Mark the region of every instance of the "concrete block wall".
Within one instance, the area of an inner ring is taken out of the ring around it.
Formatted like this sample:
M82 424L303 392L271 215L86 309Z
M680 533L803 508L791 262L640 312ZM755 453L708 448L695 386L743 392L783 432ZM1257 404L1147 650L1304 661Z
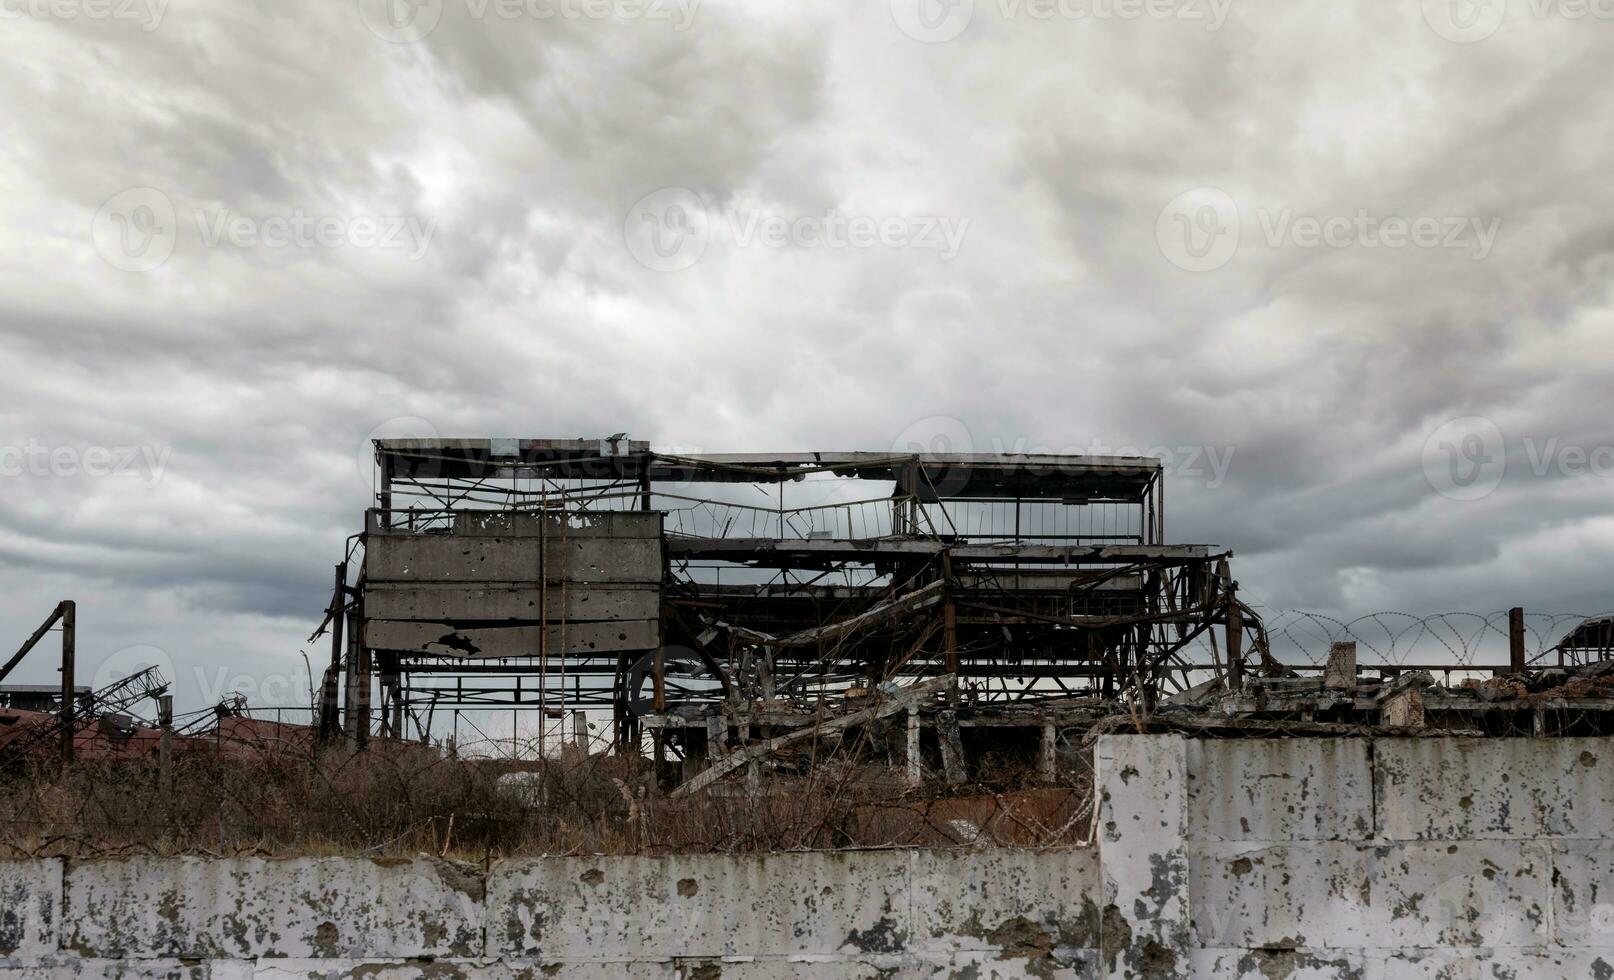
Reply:
M1187 742L1189 896L1193 972L1209 977L1299 976L1321 978L1614 977L1614 867L1607 860L1614 821L1614 739L1522 739L1383 738Z
M544 858L498 862L488 871L430 858L388 862L332 857L277 860L204 858L0 862L0 978L319 978L618 978L768 980L799 977L1088 977L1097 968L1099 867L1093 848L1051 851L865 851L736 856Z
M117 860L0 862L0 978L208 978L619 978L765 980L784 978L1249 977L1360 978L1614 977L1614 739L1189 740L1174 736L1112 736L1099 742L1096 847L1053 850L874 851L722 856L540 858L499 862L487 870L439 860L134 858Z

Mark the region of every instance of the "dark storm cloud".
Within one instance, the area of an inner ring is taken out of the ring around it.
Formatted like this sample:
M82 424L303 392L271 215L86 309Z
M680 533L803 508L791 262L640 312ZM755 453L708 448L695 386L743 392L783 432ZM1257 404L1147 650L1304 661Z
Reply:
M1 623L20 636L63 595L79 598L90 659L135 643L162 645L182 668L227 659L290 675L369 492L360 461L369 434L599 435L617 431L691 449L890 448L917 426L954 425L979 450L1205 449L1230 454L1223 479L1175 473L1168 499L1171 537L1233 546L1248 592L1268 604L1333 610L1596 609L1614 526L1605 516L1612 477L1564 465L1563 449L1609 445L1611 125L1603 76L1614 25L1511 21L1483 43L1453 45L1428 28L1415 5L1233 4L1219 29L1167 21L1034 21L981 2L966 33L937 45L905 37L884 1L787 10L773 3L703 2L689 23L494 16L464 0L448 0L422 40L394 44L369 28L358 4L171 4L155 28L92 19L8 19L1 34L1 197L0 356L9 369L0 418L6 446L135 447L166 454L159 474L16 473L0 493ZM102 203L130 187L159 190L175 211L173 254L151 272L124 272L103 260L91 231ZM1427 440L1449 418L1487 417L1506 437L1507 478L1477 501L1441 496L1425 471ZM664 187L692 192L710 217L710 241L687 269L647 269L623 242L630 208ZM1177 195L1208 186L1230 195L1244 220L1237 254L1210 272L1174 266L1158 220ZM1295 219L1495 220L1490 250L1305 245ZM960 248L768 246L747 229L834 216L953 226ZM298 218L335 220L336 245L214 239L240 218L255 236ZM421 249L366 247L363 221L413 218ZM1528 458L1557 438L1542 475Z

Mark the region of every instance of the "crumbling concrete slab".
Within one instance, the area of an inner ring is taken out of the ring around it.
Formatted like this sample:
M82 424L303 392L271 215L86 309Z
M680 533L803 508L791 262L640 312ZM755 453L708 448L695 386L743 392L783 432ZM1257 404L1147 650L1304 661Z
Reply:
M904 951L909 941L908 854L897 852L775 854L722 860L690 856L601 859L555 858L500 862L493 870L488 887L489 907L497 911L488 925L489 955L523 958L538 956L577 961L667 959L675 957L772 956L851 953L892 954Z
M91 957L194 957L198 958L471 956L482 953L482 876L478 870L428 858L388 862L330 858L276 860L184 858L75 861L66 873L64 947Z
M1372 777L1369 740L1352 738L1293 738L1289 739L1195 739L1187 742L1188 830L1194 840L1286 842L1290 841L1365 839L1371 835L1373 818Z
M1392 840L1432 840L1572 838L1592 839L1614 837L1614 743L1606 738L1507 738L1383 738L1374 740L1374 788L1377 805L1375 835Z
M1101 883L1096 848L1054 850L912 851L910 906L914 909L911 947L920 952L945 955L960 950L1003 954L985 960L1018 959L1032 961L1041 969L1054 969L1080 962L1099 946Z
M1553 843L1551 848L1554 865L1551 919L1553 944L1571 947L1614 948L1614 841L1562 841Z
M1569 950L1549 948L1480 948L1459 950L1445 949L1409 949L1392 952L1383 959L1380 973L1368 975L1388 980L1465 980L1471 978L1585 978L1596 980L1614 976L1614 951Z
M250 964L218 964L210 962L188 962L175 959L115 960L77 957L65 952L23 961L0 959L0 980L247 980L251 977Z
M60 940L60 912L63 906L63 862L57 858L0 862L0 958L38 955L57 950Z
M1550 846L1545 843L1479 842L1413 842L1383 845L1331 842L1262 847L1231 843L1193 845L1190 856L1195 944L1205 947L1351 949L1396 946L1533 946L1547 943L1552 865Z
M1186 849L1186 750L1183 737L1173 735L1101 736L1095 751L1102 884L1101 941L1107 975L1120 978L1168 977L1186 969L1189 940L1189 875Z
M1362 980L1369 977L1377 978L1383 963L1361 953L1342 950L1318 950L1298 948L1248 949L1212 949L1194 949L1190 958L1192 969L1188 976L1210 980L1334 980Z

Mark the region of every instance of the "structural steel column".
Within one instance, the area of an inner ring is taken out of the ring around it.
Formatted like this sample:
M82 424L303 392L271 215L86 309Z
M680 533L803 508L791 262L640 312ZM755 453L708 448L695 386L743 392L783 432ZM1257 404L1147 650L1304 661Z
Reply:
M63 725L61 739L61 756L64 763L73 762L74 748L76 705L75 680L76 632L76 604L72 599L61 602L62 648L61 672L62 676L62 698L61 719Z
M1521 674L1526 672L1526 659L1524 609L1520 607L1513 607L1509 612L1510 671L1514 674Z

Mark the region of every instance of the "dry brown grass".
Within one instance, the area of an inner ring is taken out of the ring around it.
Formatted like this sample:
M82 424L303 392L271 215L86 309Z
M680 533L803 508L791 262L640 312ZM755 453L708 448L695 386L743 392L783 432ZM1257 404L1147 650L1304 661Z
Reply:
M1058 788L1027 789L1023 773L1007 772L993 785L924 792L906 790L886 767L824 758L801 774L767 776L748 789L742 776L688 799L669 799L658 787L648 760L601 754L520 763L448 757L417 746L378 742L362 753L335 748L314 754L283 748L185 755L175 760L169 788L151 760L80 761L64 770L51 762L13 768L0 777L0 855L211 854L305 855L336 854L404 855L425 852L474 860L527 854L752 852L893 846L1001 845L1041 847L1085 840L1090 793L1083 779ZM516 787L498 781L513 770L525 773Z

